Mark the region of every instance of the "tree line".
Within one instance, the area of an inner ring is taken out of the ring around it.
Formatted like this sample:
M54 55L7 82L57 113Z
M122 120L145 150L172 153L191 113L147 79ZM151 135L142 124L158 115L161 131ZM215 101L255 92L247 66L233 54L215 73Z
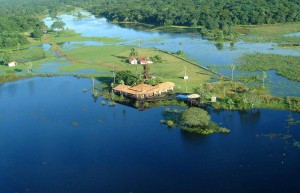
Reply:
M109 21L124 22L139 22L163 26L173 25L186 26L202 26L208 29L217 29L228 30L231 26L238 25L246 25L269 24L300 21L300 0L106 0L104 1L94 0L100 4L96 5L90 5L89 11L98 16L106 17Z
M231 27L235 25L247 25L268 24L300 21L300 0L0 0L0 48L10 48L26 44L26 36L24 32L30 32L33 37L38 37L42 35L39 33L44 26L42 20L43 16L47 14L52 17L56 17L61 12L71 11L76 7L84 8L99 17L106 17L109 21L124 22L138 22L162 26L176 25L181 26L189 26L193 27L200 26L205 30L218 30L223 33L214 33L215 39L223 39L223 35L228 37L232 35L231 31Z

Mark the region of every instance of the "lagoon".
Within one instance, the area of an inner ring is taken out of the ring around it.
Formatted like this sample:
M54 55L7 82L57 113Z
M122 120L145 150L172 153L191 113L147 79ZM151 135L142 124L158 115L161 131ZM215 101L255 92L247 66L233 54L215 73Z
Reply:
M1 192L30 192L57 193L70 192L74 193L91 192L104 192L108 193L131 192L163 193L186 192L193 193L204 192L208 193L223 192L261 193L274 192L297 193L300 187L299 181L300 175L300 148L294 145L300 138L299 124L293 125L286 120L290 117L300 121L300 114L288 111L265 110L267 109L244 111L217 111L209 109L213 121L231 130L230 134L216 134L204 136L183 132L176 128L169 128L160 124L165 107L154 108L143 111L119 104L114 107L102 104L100 98L95 102L89 89L92 87L90 79L80 79L73 77L49 77L45 78L33 78L0 85L1 110L0 115L1 126L0 133L0 186Z

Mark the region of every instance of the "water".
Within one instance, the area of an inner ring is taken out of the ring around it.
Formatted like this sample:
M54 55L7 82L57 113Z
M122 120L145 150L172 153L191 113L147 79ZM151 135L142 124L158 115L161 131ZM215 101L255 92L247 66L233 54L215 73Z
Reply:
M300 36L300 32L295 32L297 33L287 34L284 36Z
M293 146L293 140L300 141L300 134L299 125L286 128L288 115L300 121L300 114L287 111L264 110L242 111L215 111L210 108L210 113L214 121L231 130L230 134L216 134L204 136L182 132L176 128L170 129L160 124L164 108L154 108L144 111L139 111L133 108L118 104L114 107L108 107L108 102L103 106L99 97L95 103L90 92L91 86L91 79L79 79L72 77L50 77L46 78L34 78L0 85L0 96L1 106L0 119L1 123L0 132L0 192L7 193L24 192L41 193L59 193L70 192L74 193L91 192L117 193L122 192L172 193L177 192L199 193L231 192L254 193L274 192L297 193L300 187L299 181L300 175L300 149ZM287 140L279 136L267 135L271 133L284 134L289 134L293 137ZM84 88L89 91L83 93Z
M84 36L91 37L99 37L120 38L122 42L115 43L115 45L124 44L145 47L154 47L171 52L176 52L182 49L185 53L187 58L205 66L213 65L225 67L216 71L230 77L231 72L229 66L231 63L239 63L237 59L245 53L264 53L288 55L300 56L300 51L296 49L286 49L278 47L276 43L249 43L240 41L232 45L228 43L217 45L204 39L198 33L173 33L149 32L122 27L114 24L108 23L105 18L98 18L86 12L82 12L87 17L79 20L75 17L71 15L61 15L60 18L66 23L66 27L80 33ZM269 88L272 95L279 96L300 96L300 83L280 77L276 75L279 79L272 79L272 82L276 85L284 85L279 87L270 86ZM78 48L82 46L92 45L101 46L103 45L96 42L93 45L90 40L86 42L65 44L63 48L67 50ZM49 26L54 22L50 17L44 19L45 24ZM287 89L289 85L293 85L291 89ZM237 70L235 74L239 75L240 74ZM181 41L182 45L179 44Z

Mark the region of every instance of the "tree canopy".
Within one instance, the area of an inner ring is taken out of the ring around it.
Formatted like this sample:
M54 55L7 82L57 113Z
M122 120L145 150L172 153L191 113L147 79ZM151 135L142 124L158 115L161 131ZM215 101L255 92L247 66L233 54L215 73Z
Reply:
M182 116L183 124L187 124L190 127L203 127L201 128L207 127L210 122L210 117L208 113L204 110L200 108L192 107L188 109L182 114Z

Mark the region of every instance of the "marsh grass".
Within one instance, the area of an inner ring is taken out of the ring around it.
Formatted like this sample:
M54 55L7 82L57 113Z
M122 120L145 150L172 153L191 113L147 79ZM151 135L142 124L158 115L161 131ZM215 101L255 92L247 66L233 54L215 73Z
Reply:
M300 57L298 56L287 56L283 55L269 54L256 53L254 54L246 54L239 58L239 61L242 63L238 66L238 70L243 71L252 72L261 71L276 70L277 74L279 75L287 78L294 81L300 81Z
M277 43L286 42L299 42L300 40L300 36L283 36L286 34L294 33L300 31L300 23L298 22L299 23L271 24L262 25L242 26L238 26L234 27L234 30L239 33L246 35L247 36L242 36L240 37L244 40L242 41L253 42L279 42Z

